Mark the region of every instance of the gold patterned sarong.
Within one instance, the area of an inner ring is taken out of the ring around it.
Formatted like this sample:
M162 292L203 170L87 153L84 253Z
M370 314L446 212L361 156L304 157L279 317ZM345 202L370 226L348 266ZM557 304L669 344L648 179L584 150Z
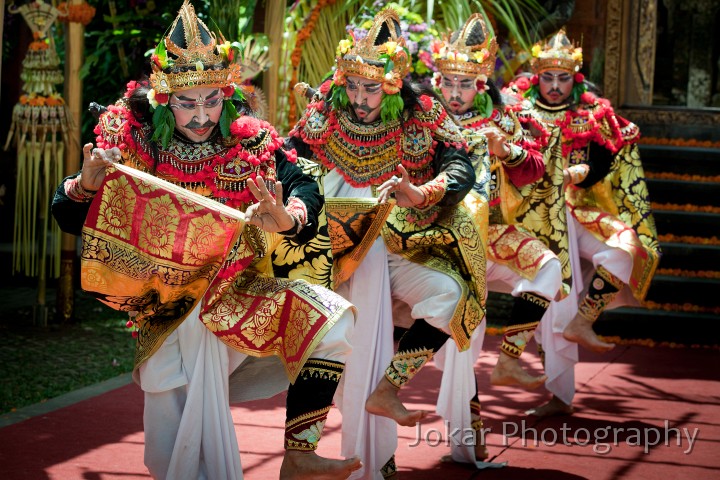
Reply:
M660 252L655 223L650 206L647 187L637 145L627 143L615 156L615 163L606 177L588 189L568 187L566 194L568 205L573 216L596 238L611 247L621 249L629 253L633 259L633 270L629 285L634 297L640 301L644 299L659 261Z
M477 192L471 191L462 202L455 206L442 208L438 216L431 224L423 225L414 221L416 213L413 209L396 207L391 212L382 230L383 238L390 252L400 255L410 260L446 274L451 277L461 286L462 295L450 323L451 334L459 350L463 351L469 348L471 335L485 316L486 280L486 264L488 204Z
M572 283L572 273L568 249L569 247L563 177L564 160L561 151L560 132L558 128L553 128L543 155L546 167L543 175L537 182L516 189L508 179L500 179L502 215L508 224L520 224L550 249L561 262L563 288L559 298L564 298L570 291ZM516 271L522 275L522 271Z
M138 337L135 362L136 368L152 355L167 337L202 299L201 320L222 342L243 353L255 356L278 355L285 365L288 378L293 381L314 348L350 304L329 290L300 279L280 279L273 276L271 252L283 242L280 235L266 233L253 226L245 226L241 212L134 169L120 166L108 169L105 182L92 205L83 230L82 287L113 308L125 311L137 311ZM284 262L289 271L309 269L289 260ZM278 259L289 257L281 252Z

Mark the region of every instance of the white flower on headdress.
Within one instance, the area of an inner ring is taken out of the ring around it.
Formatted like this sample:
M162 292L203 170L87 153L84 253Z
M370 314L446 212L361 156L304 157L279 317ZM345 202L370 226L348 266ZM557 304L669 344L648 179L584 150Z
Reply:
M199 60L195 63L196 71L202 71L204 70L204 66L202 62L202 61Z
M489 86L487 84L488 77L484 74L480 74L476 76L475 81L476 91L477 89L478 93L483 93L489 90Z
M438 71L437 71L433 73L432 79L432 83L434 87L438 89L441 87L442 81L442 74Z
M154 89L149 89L146 96L150 104L153 108L158 108L159 104L155 99L155 95L156 93Z
M463 62L467 62L469 61L469 57L467 54L463 53L457 53L456 55L456 59L459 61Z
M384 79L387 81L393 81L393 76L392 72L391 72L384 74Z

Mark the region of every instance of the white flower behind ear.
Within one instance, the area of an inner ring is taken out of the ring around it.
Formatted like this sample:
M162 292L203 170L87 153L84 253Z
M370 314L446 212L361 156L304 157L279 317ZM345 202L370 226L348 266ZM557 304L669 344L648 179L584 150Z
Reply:
M150 104L153 108L158 108L159 104L155 99L155 95L156 93L154 89L149 89L147 95L146 95L148 100Z

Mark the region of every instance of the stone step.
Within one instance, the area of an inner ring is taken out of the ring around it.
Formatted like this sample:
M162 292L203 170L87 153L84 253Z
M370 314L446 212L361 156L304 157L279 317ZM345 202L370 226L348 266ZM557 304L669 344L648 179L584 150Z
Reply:
M655 275L648 291L646 299L661 304L690 304L705 307L720 307L720 279L692 277L683 277L668 275Z
M655 179L649 178L646 180L651 201L658 203L675 204L684 205L689 204L697 206L713 206L720 207L720 182L706 182L686 181L670 179Z
M654 210L653 212L656 222L658 234L668 234L709 238L714 236L720 238L720 214L703 212L693 212L662 210Z
M701 148L655 145L639 145L643 166L646 171L708 176L720 175L720 149L714 148Z
M694 271L720 271L720 246L716 245L708 245L677 243L661 242L660 246L663 253L659 264L660 268L678 269Z
M599 335L608 336L619 336L624 339L650 339L660 342L673 342L685 345L701 345L712 346L720 343L720 315L694 313L624 307L604 312L594 325L594 329Z

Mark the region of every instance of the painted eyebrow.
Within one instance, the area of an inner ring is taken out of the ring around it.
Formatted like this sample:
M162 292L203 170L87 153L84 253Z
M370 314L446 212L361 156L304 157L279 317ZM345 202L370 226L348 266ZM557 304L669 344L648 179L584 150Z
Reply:
M191 101L193 102L197 100L194 98L187 97L180 95L175 95L178 100L187 101ZM220 90L215 90L209 94L205 99L206 101L218 95L219 91Z
M373 82L371 83L365 83L355 82L350 80L346 80L348 84L354 86L363 86L366 88L372 88L379 87L380 83Z

